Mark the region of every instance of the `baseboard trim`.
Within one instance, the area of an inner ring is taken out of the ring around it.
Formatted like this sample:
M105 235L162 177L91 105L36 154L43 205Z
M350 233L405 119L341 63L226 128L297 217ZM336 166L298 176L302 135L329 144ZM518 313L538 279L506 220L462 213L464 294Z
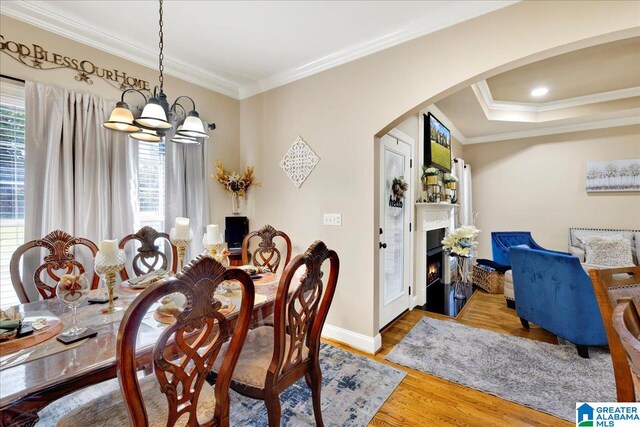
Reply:
M337 341L347 345L353 348L367 353L374 354L381 348L381 335L377 334L373 337L368 336L354 332L335 326L329 324L325 324L322 331L322 337Z

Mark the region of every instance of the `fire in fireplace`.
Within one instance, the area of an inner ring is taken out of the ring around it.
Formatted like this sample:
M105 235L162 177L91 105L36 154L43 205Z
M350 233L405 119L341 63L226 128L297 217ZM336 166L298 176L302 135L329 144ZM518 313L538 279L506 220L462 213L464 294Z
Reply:
M427 269L427 286L432 284L441 279L441 259L438 259L435 257L433 257L428 264ZM440 257L441 258L441 254Z

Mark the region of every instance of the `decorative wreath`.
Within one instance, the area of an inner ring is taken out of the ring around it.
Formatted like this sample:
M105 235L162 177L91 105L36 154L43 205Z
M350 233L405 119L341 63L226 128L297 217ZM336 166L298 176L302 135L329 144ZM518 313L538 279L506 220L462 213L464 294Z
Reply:
M405 181L403 176L399 176L401 177L394 178L392 184L391 190L396 199L405 198L405 193L408 189L408 183Z

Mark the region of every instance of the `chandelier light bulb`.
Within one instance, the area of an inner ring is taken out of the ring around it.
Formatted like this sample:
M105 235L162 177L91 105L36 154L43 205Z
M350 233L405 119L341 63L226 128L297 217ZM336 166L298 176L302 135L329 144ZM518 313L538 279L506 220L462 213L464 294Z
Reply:
M107 129L124 132L136 132L140 130L140 127L134 125L134 118L127 104L121 101L116 104L116 106L111 113L109 120L103 123L103 127Z
M147 129L141 129L141 131L130 134L130 137L139 141L148 142L160 142L161 138L156 131Z
M198 115L197 111L191 111L181 127L178 128L177 135L195 138L203 138L208 139L209 137L205 131L204 126Z
M141 117L135 120L136 124L142 127L155 130L164 130L171 129L172 125L168 122L166 114L158 99L154 97L149 99L142 112Z

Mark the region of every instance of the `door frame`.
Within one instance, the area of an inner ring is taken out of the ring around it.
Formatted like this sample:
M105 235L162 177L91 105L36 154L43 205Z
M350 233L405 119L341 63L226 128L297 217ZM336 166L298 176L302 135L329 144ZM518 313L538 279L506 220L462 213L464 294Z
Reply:
M406 255L409 257L409 270L405 275L410 293L406 310L412 310L416 305L417 298L414 283L414 255L415 207L414 203L415 199L416 173L416 152L415 139L396 128L392 128L386 135L406 143L410 148L410 172L407 180L410 184L409 193L406 198L406 207L409 213L408 218L411 228L406 230L408 242L408 251ZM378 294L378 309L379 313L377 329L380 330L389 323L382 324L381 314L384 302L384 297L381 291L384 279L384 263L378 262L380 264L378 270L378 285L376 291ZM382 137L378 142L381 146L378 176L379 174L379 193L382 193L385 186L385 178L383 169L381 166L383 154L382 145ZM386 201L380 198L378 206L379 218L377 226L377 230L381 229L385 213ZM378 242L381 242L380 238L378 232ZM380 259L379 250L378 257Z

